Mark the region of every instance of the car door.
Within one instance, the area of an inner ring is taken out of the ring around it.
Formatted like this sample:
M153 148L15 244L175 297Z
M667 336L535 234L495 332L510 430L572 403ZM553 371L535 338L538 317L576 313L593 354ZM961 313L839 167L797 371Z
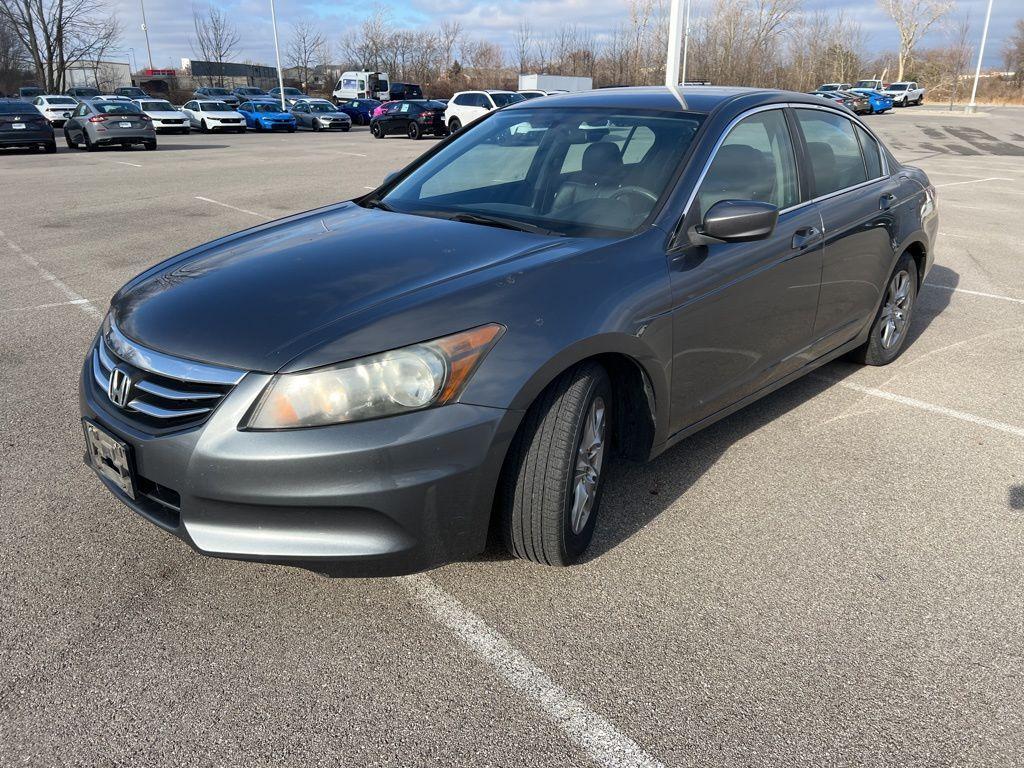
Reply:
M73 140L84 141L84 128L83 121L87 119L90 114L88 106L84 103L80 103L74 112L68 124L69 128L69 133Z
M412 105L407 100L400 103L394 114L394 121L390 127L392 132L397 133L404 133L408 131L408 127L412 117Z
M784 108L779 106L752 112L732 125L716 150L688 204L681 230L684 244L668 255L673 295L672 425L674 433L697 423L806 364L820 288L822 225L816 204L808 201L798 164L798 146ZM700 225L708 209L721 200L752 200L776 206L780 211L774 230L766 237L746 242L713 241L704 245L687 232Z
M895 203L899 189L898 181L888 175L876 141L858 122L831 110L799 107L794 112L805 149L813 195L818 200L825 231L821 291L815 326L818 351L824 351L852 339L873 316L893 262L892 240L896 235Z
M312 120L309 106L303 103L299 103L292 106L291 113L295 119L298 126L306 127L312 124Z

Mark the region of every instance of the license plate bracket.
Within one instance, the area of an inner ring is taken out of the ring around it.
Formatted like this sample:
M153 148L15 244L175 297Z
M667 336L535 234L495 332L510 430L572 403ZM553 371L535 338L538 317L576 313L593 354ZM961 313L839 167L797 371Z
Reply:
M123 122L119 122L119 127L122 128L131 128L133 124L129 121L121 121Z
M112 483L131 499L136 499L134 476L132 468L129 446L90 421L82 421L90 464L99 475Z
M12 129L17 130L24 130L26 127L24 123L13 123L12 125Z

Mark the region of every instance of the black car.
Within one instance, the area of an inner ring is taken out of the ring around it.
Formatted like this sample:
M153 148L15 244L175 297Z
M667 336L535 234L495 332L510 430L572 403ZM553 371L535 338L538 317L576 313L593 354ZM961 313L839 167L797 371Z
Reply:
M226 88L220 87L200 87L195 90L190 99L209 100L216 100L224 102L233 107L237 107L243 100Z
M53 128L49 121L30 103L19 101L0 101L0 148L11 147L38 148L50 153L56 152L56 144Z
M831 101L841 104L857 114L868 114L872 113L872 108L870 104L870 100L864 95L846 91L832 90L830 91L817 91L812 94Z
M71 87L66 90L64 95L71 96L80 102L98 97L102 94L97 88L89 87Z
M25 86L19 88L17 98L30 101L46 93L43 89L36 86Z
M396 101L407 100L416 100L423 99L423 95L421 87L417 84L392 82L389 88L390 100Z
M133 87L119 87L114 90L112 95L123 96L131 100L142 99L148 99L152 97L149 94L141 88L132 86Z
M383 114L372 117L370 123L371 132L375 138L383 138L388 135L399 134L407 136L416 141L426 134L441 136L447 135L448 131L444 118L446 104L430 100L408 100L388 104Z
M873 366L895 361L910 341L917 293L931 265L938 225L934 190L923 170L899 163L859 118L832 102L797 93L712 87L603 89L548 97L492 111L429 150L366 196L259 225L196 247L148 269L118 291L80 373L80 402L90 463L114 497L206 555L288 562L338 573L410 571L478 554L495 531L514 555L545 564L569 565L582 557L600 520L601 495L609 463L620 456L640 462L657 456L695 432L843 354Z

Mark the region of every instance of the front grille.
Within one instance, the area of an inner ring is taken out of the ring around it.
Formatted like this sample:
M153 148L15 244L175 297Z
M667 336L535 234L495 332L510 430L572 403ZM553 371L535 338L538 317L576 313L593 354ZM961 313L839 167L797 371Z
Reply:
M194 426L204 422L245 373L232 369L223 369L174 358L142 348L129 341L114 328L108 336L110 343L101 336L92 352L91 361L92 377L105 406L120 417L150 432L163 432ZM119 400L112 398L111 375L116 368L120 379L127 375L128 383L113 393Z

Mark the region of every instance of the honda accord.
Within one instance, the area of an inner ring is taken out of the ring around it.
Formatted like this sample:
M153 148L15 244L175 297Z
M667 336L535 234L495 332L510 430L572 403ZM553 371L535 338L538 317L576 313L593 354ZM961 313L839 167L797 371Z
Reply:
M843 107L797 93L706 87L609 89L547 97L496 110L437 145L362 198L268 222L176 255L135 277L117 293L81 371L80 398L88 461L118 500L206 555L289 562L338 573L404 573L479 554L493 529L516 557L565 566L583 558L600 517L601 495L610 460L649 460L698 430L843 354L870 365L890 364L905 348L919 288L932 262L937 226L935 191L922 170L899 163L867 126Z

